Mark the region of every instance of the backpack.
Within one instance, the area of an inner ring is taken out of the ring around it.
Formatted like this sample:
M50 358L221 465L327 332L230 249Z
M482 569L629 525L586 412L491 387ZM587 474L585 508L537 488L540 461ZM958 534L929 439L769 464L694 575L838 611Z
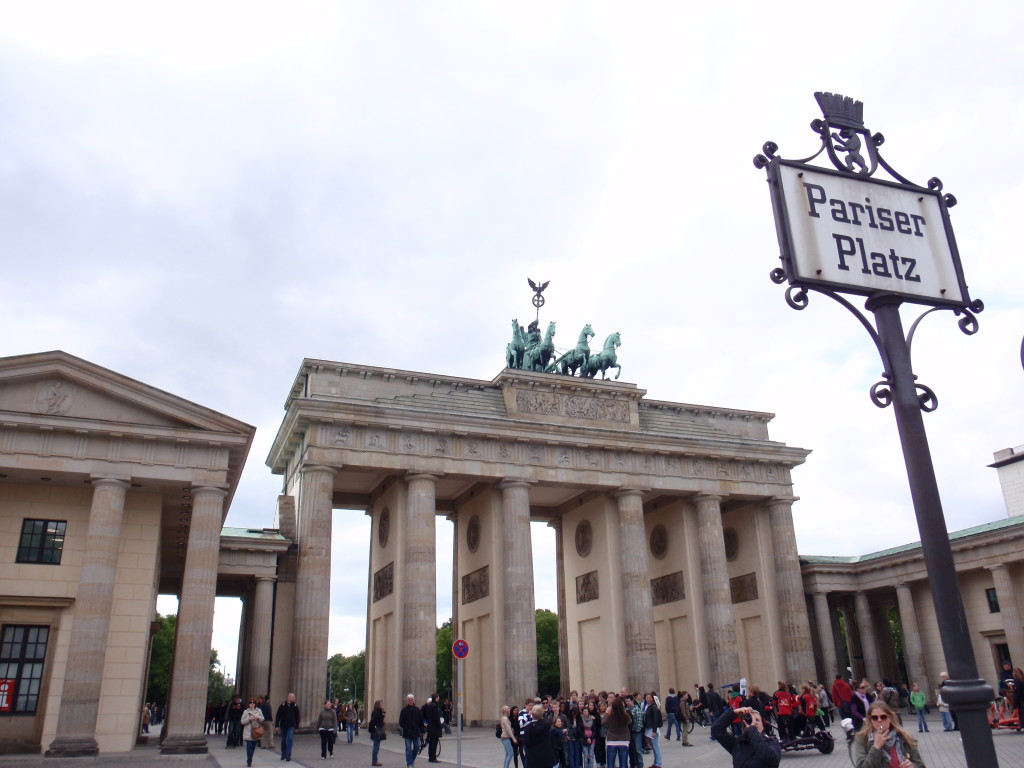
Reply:
M496 724L495 731L495 737L500 739L502 736L502 730L501 723L500 721Z

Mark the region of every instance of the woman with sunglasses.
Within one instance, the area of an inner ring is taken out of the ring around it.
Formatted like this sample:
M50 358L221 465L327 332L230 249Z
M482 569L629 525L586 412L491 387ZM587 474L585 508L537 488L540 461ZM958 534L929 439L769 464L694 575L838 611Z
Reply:
M853 743L853 762L856 768L926 768L912 735L900 726L892 709L883 701L877 700L868 707L867 716Z

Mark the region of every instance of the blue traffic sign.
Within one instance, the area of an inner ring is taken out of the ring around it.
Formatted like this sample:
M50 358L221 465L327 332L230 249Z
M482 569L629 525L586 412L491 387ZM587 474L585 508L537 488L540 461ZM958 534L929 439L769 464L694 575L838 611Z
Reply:
M455 657L459 659L465 659L469 652L469 645L465 640L459 639L454 642L452 646L452 652Z

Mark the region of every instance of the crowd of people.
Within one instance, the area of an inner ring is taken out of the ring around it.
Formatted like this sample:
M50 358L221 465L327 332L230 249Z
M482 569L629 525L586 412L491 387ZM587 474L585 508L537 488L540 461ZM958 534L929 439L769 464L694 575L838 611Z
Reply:
M798 686L781 680L772 694L755 685L716 687L712 684L693 686L693 691L671 688L663 701L656 691L571 692L567 698L549 697L527 698L523 707L503 705L495 731L502 747L505 768L644 768L645 756L650 754L650 768L662 768L662 741L678 741L682 747L692 746L689 736L695 725L710 726L710 738L732 754L734 765L777 767L782 743L814 736L839 719L849 719L848 735L855 768L924 768L916 742L899 717L903 710L916 719L919 733L927 732L928 700L920 684L898 685L888 680L848 680L838 674L830 687L809 681ZM290 762L294 735L301 719L292 693L273 715L267 697L250 697L244 706L239 695L220 707L207 704L206 733L227 733L227 748L246 746L247 765L251 765L256 748L272 749L275 734L280 734L280 760ZM433 694L421 707L410 693L397 721L405 746L406 768L413 768L417 756L427 748L429 763L439 763L439 742L444 732L451 733L452 703ZM351 745L363 719L357 702L345 702L326 700L315 724L321 739L321 758L332 758L338 734L345 733ZM1019 713L1024 691L1024 672L1005 663L993 716L1020 726ZM375 701L367 726L373 744L371 766L378 767L380 742L387 738L383 701ZM946 731L959 730L957 719L941 695L949 677L943 672L933 697ZM143 733L166 716L160 705L146 703L142 715Z
M717 687L712 684L694 685L692 690L670 688L663 702L657 692L571 692L567 698L528 698L521 709L514 705L502 706L495 734L501 741L505 768L644 768L645 756L650 754L651 768L662 768L662 742L676 740L682 746L691 746L688 736L695 724L710 726L710 739L717 742L732 755L734 765L774 767L780 764L782 745L797 739L813 739L839 718L850 718L853 724L851 748L857 768L889 767L924 768L914 739L904 727L898 713L904 707L918 716L919 731L927 731L927 700L919 685L897 686L887 680L854 682L837 675L831 687L810 681L797 685L779 680L772 694L755 685ZM940 697L946 675L935 694L944 719L950 713Z

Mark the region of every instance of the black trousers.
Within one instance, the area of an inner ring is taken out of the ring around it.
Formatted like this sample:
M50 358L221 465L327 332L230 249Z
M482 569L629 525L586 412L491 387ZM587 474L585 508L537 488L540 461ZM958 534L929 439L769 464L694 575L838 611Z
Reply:
M336 732L328 730L319 731L321 743L321 749L322 757L325 757L329 753L333 755L333 750L336 738Z
M438 747L440 736L436 736L428 733L428 759L433 761L437 759Z

